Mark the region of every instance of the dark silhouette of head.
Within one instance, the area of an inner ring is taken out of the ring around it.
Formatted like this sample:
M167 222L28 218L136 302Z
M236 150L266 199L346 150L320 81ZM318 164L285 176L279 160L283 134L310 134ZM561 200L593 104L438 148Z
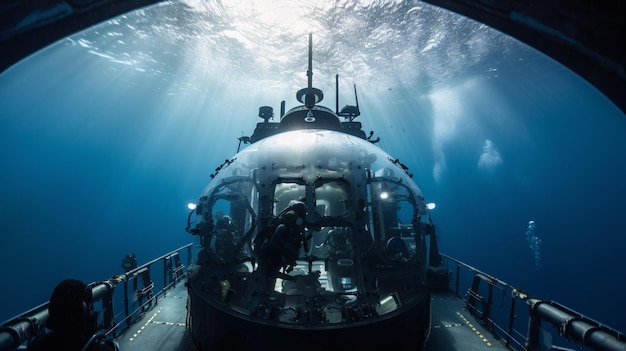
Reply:
M298 217L296 213L294 211L290 210L286 212L282 215L283 223L287 225L292 226L296 225Z
M89 308L87 301L86 285L81 281L73 279L67 279L59 283L54 290L51 296L48 308L49 314L47 322L47 327L55 332L65 334L73 334L90 335L92 331L93 325L92 314Z
M135 254L133 253L128 253L124 258L122 261L122 268L127 272L133 269L137 268L137 259Z
M306 216L306 207L304 203L300 201L296 201L289 205L290 210L294 212L299 218L304 219Z

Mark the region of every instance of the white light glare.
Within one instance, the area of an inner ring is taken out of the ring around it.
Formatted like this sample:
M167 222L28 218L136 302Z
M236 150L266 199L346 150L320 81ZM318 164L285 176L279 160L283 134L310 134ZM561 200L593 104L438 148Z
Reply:
M197 208L197 204L193 203L188 203L187 206L189 210L195 210Z
M429 210L433 210L436 206L436 204L434 203L428 203L427 202L426 207Z
M389 196L389 194L387 192L383 192L380 194L380 198L384 200L385 198L386 200Z

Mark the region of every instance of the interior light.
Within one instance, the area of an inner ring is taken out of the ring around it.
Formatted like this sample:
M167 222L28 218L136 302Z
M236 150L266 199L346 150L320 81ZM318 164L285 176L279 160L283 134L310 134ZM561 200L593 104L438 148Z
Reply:
M381 192L380 197L380 198L384 200L385 198L386 200L389 196L390 195L386 192Z

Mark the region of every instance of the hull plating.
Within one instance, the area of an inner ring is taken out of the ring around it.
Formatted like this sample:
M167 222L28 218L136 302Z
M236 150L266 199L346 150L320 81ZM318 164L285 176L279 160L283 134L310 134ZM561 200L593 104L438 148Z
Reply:
M430 329L431 310L430 305L430 294L426 294L420 301L412 306L407 306L403 312L387 318L360 322L340 326L326 325L314 327L307 325L287 325L265 321L255 321L229 313L205 300L189 286L188 308L189 312L188 327L195 345L200 350L332 350L364 350L371 349L372 345L382 345L389 350L422 350L427 340Z

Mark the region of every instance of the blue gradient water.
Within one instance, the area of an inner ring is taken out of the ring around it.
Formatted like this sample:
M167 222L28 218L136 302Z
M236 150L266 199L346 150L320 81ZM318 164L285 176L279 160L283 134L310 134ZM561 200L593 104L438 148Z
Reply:
M626 311L621 291L626 287L622 274L626 225L622 219L626 192L626 117L607 98L567 69L527 47L484 26L418 2L398 2L390 4L340 2L336 7L279 1L246 7L235 3L191 2L155 6L117 19L64 40L27 59L0 75L0 263L0 321L47 300L55 284L68 276L92 282L120 273L121 260L127 252L136 252L140 263L195 239L185 232L188 202L196 200L217 166L237 151L237 137L252 134L259 105L272 105L277 113L281 99L290 107L296 105L295 91L306 85L307 32L314 32L314 85L327 93L323 105L334 108L334 74L340 74L340 105L353 104L352 83L357 85L363 125L381 138L380 146L409 167L428 202L438 203L432 214L438 228L441 250L536 296L553 299L625 332L626 324L618 311ZM539 260L527 233L531 219L535 223L533 235L541 240Z

